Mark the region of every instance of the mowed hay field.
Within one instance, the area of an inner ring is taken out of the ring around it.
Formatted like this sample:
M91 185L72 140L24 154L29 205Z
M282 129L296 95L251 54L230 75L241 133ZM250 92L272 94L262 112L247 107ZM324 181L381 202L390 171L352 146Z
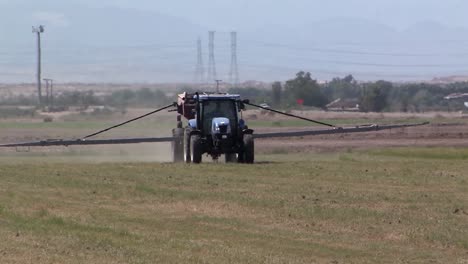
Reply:
M0 263L468 263L468 149L444 148L388 148L320 154L267 154L258 156L259 163L252 165L212 163L193 165L161 163L112 163L50 162L50 157L40 158L0 159Z

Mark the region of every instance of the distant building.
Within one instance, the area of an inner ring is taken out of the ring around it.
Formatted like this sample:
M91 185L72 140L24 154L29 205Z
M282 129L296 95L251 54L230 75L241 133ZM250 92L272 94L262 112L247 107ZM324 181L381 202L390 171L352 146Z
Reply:
M445 84L459 82L468 82L468 76L457 76L453 75L455 76L437 77L432 79L431 82L432 83Z
M340 98L332 102L327 105L326 106L327 111L336 111L340 112L342 111L351 112L355 112L359 111L359 99L345 99L343 100Z

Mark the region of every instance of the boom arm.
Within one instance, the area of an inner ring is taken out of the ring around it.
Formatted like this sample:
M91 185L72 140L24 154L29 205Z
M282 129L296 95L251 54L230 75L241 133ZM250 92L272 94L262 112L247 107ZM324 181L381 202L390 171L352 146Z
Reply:
M301 131L283 132L277 132L258 134L254 134L254 138L269 138L292 137L308 136L319 135L334 134L353 133L358 133L391 129L398 128L403 128L419 126L426 125L430 123L428 122L396 125L377 125L375 124L362 126L350 127L337 127L331 124L322 122L299 116L279 111L251 103L247 100L245 100L241 103L252 106L279 114L303 120L322 125L332 127L332 129L318 130Z
M399 128L403 128L419 126L426 125L430 122L424 122L422 123L409 124L395 125L372 125L364 126L348 127L331 129L313 130L305 131L283 132L277 132L258 134L254 134L254 138L270 138L291 137L311 136L318 135L336 134L351 133L358 133L376 131L392 129Z
M286 113L269 108L268 108L258 105L251 103L247 100L245 100L241 103L259 108L265 110L275 113L303 120L318 124L330 127L336 127L334 125L307 118L291 114Z
M140 138L118 139L114 139L92 140L85 140L81 139L75 140L51 140L31 142L21 143L8 144L0 145L0 147L35 147L58 146L63 146L86 145L103 145L126 144L147 143L166 142L170 142L174 141L174 137L163 137L161 138Z
M116 125L107 128L86 136L80 139L72 140L47 140L32 142L20 143L6 144L0 145L0 147L35 147L58 146L87 145L100 145L123 144L150 143L155 142L173 142L175 139L172 137L150 138L138 138L116 139L91 140L87 139L95 136L125 125L167 109L177 105L174 103L158 109L151 112Z

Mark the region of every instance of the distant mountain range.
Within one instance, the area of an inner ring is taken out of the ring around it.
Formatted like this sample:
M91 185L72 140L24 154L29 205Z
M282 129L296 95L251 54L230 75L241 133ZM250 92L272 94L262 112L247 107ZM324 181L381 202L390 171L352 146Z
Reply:
M92 8L82 5L48 0L44 2L5 4L1 5L0 32L2 39L0 46L0 82L33 82L35 72L35 38L31 31L31 25L45 24L46 28L43 39L44 75L62 81L102 82L193 82L197 55L196 40L200 35L203 40L203 57L206 68L207 59L207 29L182 18L151 12L113 8ZM362 80L388 79L393 80L430 80L435 77L450 75L463 75L468 73L468 30L463 28L452 28L429 21L417 23L402 31L371 21L353 18L337 18L305 24L299 27L285 27L279 22L268 27L254 28L249 32L238 32L238 60L241 79L266 81L285 80L292 77L299 70L310 71L318 80L351 74ZM231 56L228 29L217 29L216 41L216 61L220 78L227 80Z

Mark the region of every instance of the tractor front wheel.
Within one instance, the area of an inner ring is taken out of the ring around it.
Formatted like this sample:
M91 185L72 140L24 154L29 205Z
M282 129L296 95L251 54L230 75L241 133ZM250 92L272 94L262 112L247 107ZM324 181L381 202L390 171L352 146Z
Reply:
M254 140L253 135L249 134L245 134L243 137L244 144L243 153L243 162L249 164L253 164L254 162Z

